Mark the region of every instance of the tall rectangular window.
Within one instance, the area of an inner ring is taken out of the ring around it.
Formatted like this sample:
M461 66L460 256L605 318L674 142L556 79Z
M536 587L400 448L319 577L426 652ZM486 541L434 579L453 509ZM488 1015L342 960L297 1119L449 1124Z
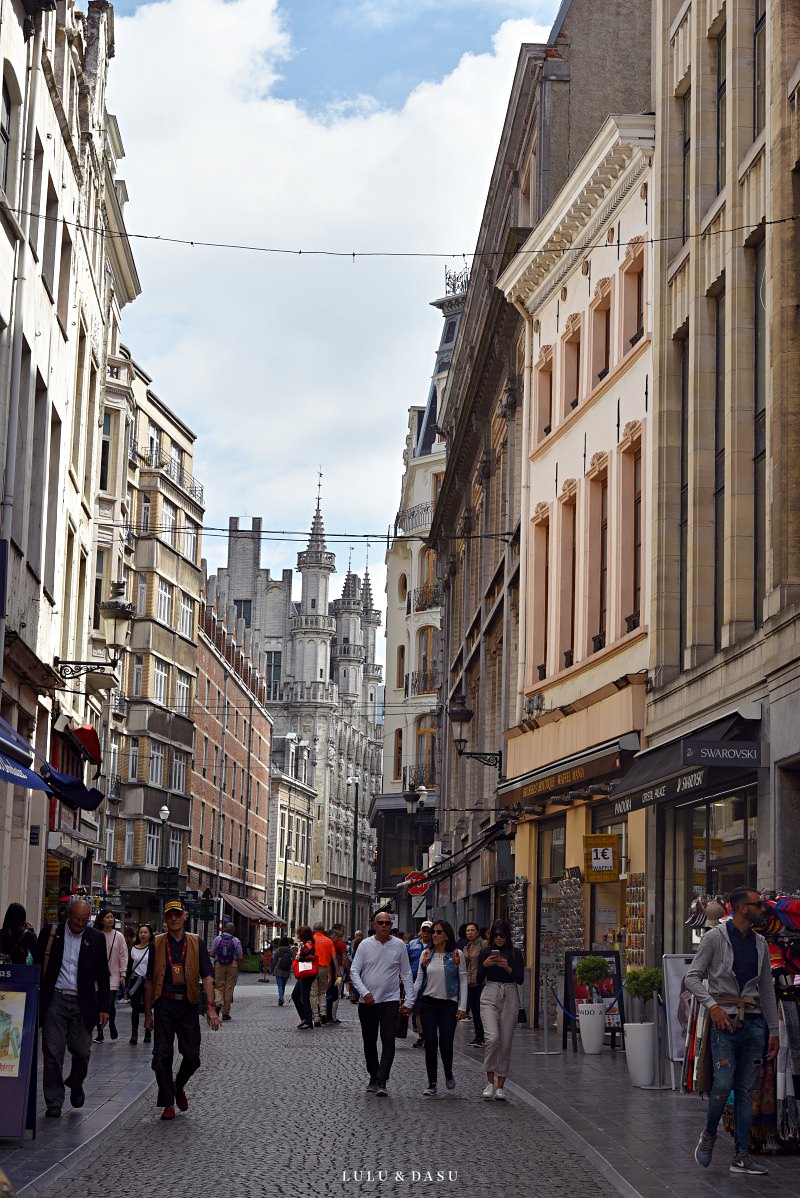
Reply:
M633 464L633 506L632 510L633 524L632 536L633 544L632 583L632 594L633 604L630 622L633 626L629 630L639 626L641 622L642 584L642 462L641 448L634 453Z
M561 648L562 660L559 665L569 669L574 663L577 572L577 505L574 500L563 505L561 515L561 577L560 582Z
M722 631L724 616L725 576L725 527L726 412L725 363L725 292L715 298L715 367L714 390L715 431L714 488L714 648L718 651L722 646Z
M191 676L186 672L179 670L177 675L176 694L176 710L180 713L188 716L190 710Z
M134 862L135 844L135 824L133 820L127 819L125 825L125 837L124 858L125 864L130 864Z
M147 576L145 572L137 571L136 590L136 614L142 616L146 615L147 595Z
M688 368L689 350L688 337L679 340L680 432L680 512L679 535L679 631L680 669L684 669L684 659L688 641L688 527L689 505L689 422L688 399Z
M582 371L581 340L580 331L564 343L563 350L563 375L564 381L563 404L563 410L566 415L578 406L581 393L581 377Z
M164 499L162 503L162 536L165 542L171 546L176 547L177 516L177 509L175 505L168 500Z
M178 831L171 831L169 842L169 863L171 867L180 869L181 864L182 842L182 834Z
M754 0L754 46L753 107L753 137L757 138L766 125L766 75L767 71L766 50L766 0Z
M184 523L184 538L183 536L184 547L183 551L185 556L195 564L197 559L198 549L198 524L187 516ZM249 617L246 624L249 628Z
M282 656L281 651L267 651L265 655L266 661L265 665L266 679L267 699L277 700L280 694L281 680Z
M144 534L150 532L151 514L151 498L149 493L143 493L141 499L141 505L139 529L139 534Z
M717 194L725 187L726 174L727 143L726 130L727 108L726 82L727 76L727 62L726 31L723 27L717 39L716 103L716 180Z
M687 91L683 98L681 107L682 112L682 239L685 243L689 235L690 219L691 184L690 174L691 170L691 92Z
M766 420L767 394L767 331L766 308L766 243L762 241L755 250L754 277L754 447L753 453L754 489L754 617L756 626L760 626L763 620L763 609L767 584L767 505Z
M154 672L153 697L156 703L163 705L168 704L169 692L169 668L166 662L156 659L154 667Z
M207 778L208 756L209 739L208 736L204 736L203 741L202 764L202 774L203 778Z
M103 600L104 594L104 581L106 554L105 550L98 549L96 555L96 564L94 590L93 621L93 629L96 631L100 629L100 605Z
M234 605L236 610L237 618L245 620L245 626L249 628L251 625L252 600L248 599L234 599Z
M595 651L605 647L607 634L608 596L608 572L609 568L608 541L609 532L608 527L608 481L606 477L600 484L600 501L599 582L600 586L599 595L599 614L597 635L594 639L594 645Z
M161 622L171 626L172 620L172 608L173 588L171 584L163 578L159 578L158 593L157 618Z
M133 781L137 780L138 776L139 760L139 738L131 736L128 740L129 779Z
M150 745L149 774L149 784L158 787L163 786L165 752L163 743L151 740Z
M132 668L132 687L131 692L133 697L140 697L142 693L143 681L143 656L134 654Z
M188 638L192 638L194 631L194 602L189 595L182 593L181 597L180 620L180 633Z
M396 729L394 735L393 758L393 776L395 780L399 780L401 776L402 770L403 741L403 729Z
M186 790L187 766L187 755L184 751L173 750L172 775L171 789L175 792L180 794L184 794Z
M62 238L61 242L57 304L57 314L66 336L68 326L70 291L71 287L72 243L66 222L62 226Z
M145 864L150 867L154 867L158 865L159 843L159 830L157 826L152 824L148 824L146 836L146 855Z
M536 440L540 440L549 435L552 430L553 418L553 366L552 359L549 359L545 365L535 371Z
M535 523L533 530L533 575L534 585L533 608L533 659L538 680L543 681L547 675L549 637L550 533L549 519Z

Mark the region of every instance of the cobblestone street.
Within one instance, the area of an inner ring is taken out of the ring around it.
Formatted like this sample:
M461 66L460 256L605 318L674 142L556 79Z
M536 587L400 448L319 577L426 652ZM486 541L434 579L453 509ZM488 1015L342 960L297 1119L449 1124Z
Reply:
M175 1165L171 1191L178 1198L215 1188L238 1197L273 1195L302 1198L323 1192L381 1194L453 1192L463 1198L516 1191L524 1174L527 1194L550 1198L576 1194L577 1188L603 1198L620 1192L517 1096L504 1105L480 1098L484 1078L477 1064L457 1057L457 1091L431 1099L421 1096L426 1083L423 1053L412 1048L412 1038L399 1042L387 1100L367 1093L356 1008L340 1003L341 1025L298 1034L293 1004L278 1009L276 987L248 984L237 987L232 1020L217 1033L203 1032L203 1067L189 1085L190 1111L172 1123L160 1123L152 1086L113 1127L84 1151L76 1167L43 1186L29 1185L23 1194L70 1198L136 1198L163 1190L167 1159ZM124 1041L102 1046L101 1052L135 1053Z

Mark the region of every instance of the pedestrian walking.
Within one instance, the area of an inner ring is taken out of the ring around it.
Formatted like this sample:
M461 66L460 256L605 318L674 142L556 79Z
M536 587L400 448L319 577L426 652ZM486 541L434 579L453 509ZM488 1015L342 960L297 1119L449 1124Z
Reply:
M467 924L463 924L459 926L456 941L456 947L460 950L466 947L468 942L467 929Z
M75 895L70 898L65 923L45 925L37 941L37 959L42 966L40 1000L43 1058L43 1088L47 1116L60 1117L66 1087L70 1089L70 1099L72 1107L83 1107L85 1100L83 1085L88 1071L94 1025L103 1028L107 1021L110 1003L110 980L106 941L102 933L89 926L91 914L90 906L84 897ZM68 1048L71 1056L71 1068L65 1083L63 1076L64 1055Z
M138 1030L140 1016L144 1010L145 998L145 986L150 957L153 947L153 933L149 924L139 925L133 945L130 950L126 980L126 991L131 1005L131 1035L129 1043L135 1046L138 1042ZM151 1031L144 1029L144 1043L151 1043Z
M319 967L316 955L316 947L312 929L306 924L297 929L297 935L301 943L299 950L293 964L293 971L296 978L291 997L300 1018L297 1030L311 1030L314 1026L314 1021L310 995Z
M484 1046L484 1031L480 1013L480 999L483 987L477 980L477 972L480 953L487 946L487 942L481 938L479 927L475 922L467 923L465 930L467 943L463 950L467 968L467 1012L472 1015L474 1035L471 1044L477 1046Z
M364 938L363 932L357 929L348 947L348 958L351 963L360 944ZM356 991L348 971L348 994L349 998L352 1003L358 1003L359 999L358 992Z
M311 987L310 1001L316 1028L327 1023L327 995L331 982L335 979L336 951L332 940L325 934L323 922L315 922L313 926L313 936L318 966L318 970Z
M8 905L0 932L0 960L15 965L27 964L30 954L31 962L35 961L37 952L37 939L34 931L27 921L26 910L23 905L15 902Z
M164 917L168 932L156 936L149 962L145 988L145 1029L154 1031L153 1067L158 1085L157 1104L162 1107L161 1120L175 1119L175 1106L185 1113L189 1105L185 1090L187 1082L200 1066L201 1031L198 1016L203 1007L208 1025L215 1032L221 1024L214 1006L213 968L205 942L196 935L185 931L186 913L181 900L170 900L165 904ZM177 1075L173 1078L174 1045L176 1037L181 1060Z
M278 992L278 1005L283 1007L285 999L285 992L286 982L292 973L294 954L288 937L284 936L279 939L277 947L272 950L272 972L276 980Z
M112 909L106 907L101 909L94 921L94 927L103 933L105 937L110 978L110 999L108 1025L110 1039L115 1040L119 1037L116 1025L116 1002L121 984L126 975L128 960L128 949L123 933L116 929L116 918ZM102 1043L104 1039L103 1027L98 1025L94 1039L94 1043Z
M275 943L269 943L263 947L260 956L260 972L264 975L259 978L259 982L268 984L275 950Z
M432 921L426 920L421 923L418 934L406 946L414 982L416 982L420 959L424 951L432 946L431 930L433 926ZM418 1038L413 1043L413 1048L424 1048L424 1033L416 1001L412 1009L413 1022Z
M504 920L495 920L490 927L487 947L479 952L477 982L484 986L480 1001L480 1015L484 1030L484 1067L487 1077L487 1084L482 1092L485 1099L506 1100L504 1085L509 1073L512 1039L518 1023L520 1000L518 986L524 981L524 960L520 951L512 945L509 923Z
M463 953L457 949L454 930L447 921L436 920L432 929L433 947L424 951L420 959L414 990L415 1006L418 1002L423 1030L428 1087L423 1092L425 1096L436 1096L437 1090L438 1055L441 1056L448 1091L455 1089L456 1083L453 1073L453 1047L457 1022L466 1016L467 994L467 968Z
M331 964L333 976L326 998L326 1014L328 1023L334 1025L341 1023L338 1017L338 1002L349 972L350 961L347 951L347 946L344 936L344 928L342 924L335 924L331 929L330 938L333 942L335 951L335 959Z
M399 1013L410 1014L410 1009L406 1004L414 986L406 944L392 936L392 919L387 912L379 912L373 919L374 934L361 942L351 963L350 977L359 996L358 1010L369 1082L367 1090L383 1097L387 1096L387 1087L395 1051L395 1035ZM400 1005L400 984L402 980L406 999L404 1005ZM377 1049L378 1034L381 1040L381 1054L379 1059Z
M776 1058L779 1048L779 1025L768 943L754 928L763 920L765 905L757 891L739 886L729 896L731 917L705 933L696 954L685 975L685 986L707 1010L711 1022L710 1045L713 1068L713 1085L709 1099L706 1124L695 1150L695 1161L704 1168L711 1164L718 1125L732 1089L734 1096L734 1154L729 1171L734 1174L767 1175L768 1169L750 1156L753 1091L765 1053L768 1060Z
M235 926L231 921L224 925L223 932L214 939L211 949L211 957L214 962L214 972L215 1008L218 1016L222 1010L222 1021L231 1021L230 1009L239 972L239 962L243 954L241 942L235 935Z

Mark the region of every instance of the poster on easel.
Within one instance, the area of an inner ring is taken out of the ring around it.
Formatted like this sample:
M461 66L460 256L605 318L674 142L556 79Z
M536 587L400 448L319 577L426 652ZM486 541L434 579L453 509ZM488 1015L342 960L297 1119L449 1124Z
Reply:
M1 964L0 969L0 1138L17 1138L23 1146L26 1127L35 1131L35 1050L37 1031L39 984L39 966Z
M692 954L667 954L662 957L663 986L666 1011L668 1046L668 1060L675 1062L682 1062L684 1058L686 1036L691 1004L691 995L685 985L685 975L693 959Z
M562 1034L562 1048L566 1048L567 1036L571 1031L573 1048L577 1052L577 1004L592 1001L587 989L578 982L576 974L578 963L582 958L600 957L607 961L608 975L597 984L596 989L600 994L606 1007L605 1030L611 1033L613 1049L616 1044L616 1033L624 1033L624 1006L622 993L622 974L619 950L598 949L598 950L565 951L564 964L564 1007L575 1019L565 1019Z

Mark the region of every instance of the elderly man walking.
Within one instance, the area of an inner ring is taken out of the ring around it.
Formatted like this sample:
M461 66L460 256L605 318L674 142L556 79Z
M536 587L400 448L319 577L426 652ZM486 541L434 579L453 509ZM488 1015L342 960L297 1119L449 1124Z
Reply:
M327 1023L327 992L331 983L336 977L336 949L334 943L325 933L323 922L315 922L312 927L316 955L319 968L311 986L310 1001L316 1027Z
M81 895L70 898L66 922L62 925L46 924L38 938L37 955L42 971L41 994L41 1013L43 1056L43 1089L47 1115L53 1118L60 1117L66 1086L69 1090L72 1107L83 1107L85 1100L83 1085L89 1066L93 1027L97 1024L101 1029L108 1023L110 1004L110 980L105 937L101 932L88 926L91 914L89 903ZM71 1069L65 1084L63 1076L64 1055L68 1048L71 1055Z
M387 1086L395 1052L395 1037L398 1013L410 1014L410 1009L413 981L407 949L403 941L393 936L391 916L385 912L378 912L373 921L374 935L362 941L356 952L351 965L350 976L359 997L358 1010L369 1082L366 1090L382 1097L388 1096ZM405 1006L400 1006L400 984L402 980L405 993ZM381 1055L379 1060L377 1049L378 1034L381 1038Z
M222 1010L222 1021L231 1021L230 1011L235 986L238 979L239 962L243 955L242 943L235 935L235 926L231 921L224 925L222 934L217 936L213 941L210 954L214 964L215 1009L218 1015Z

